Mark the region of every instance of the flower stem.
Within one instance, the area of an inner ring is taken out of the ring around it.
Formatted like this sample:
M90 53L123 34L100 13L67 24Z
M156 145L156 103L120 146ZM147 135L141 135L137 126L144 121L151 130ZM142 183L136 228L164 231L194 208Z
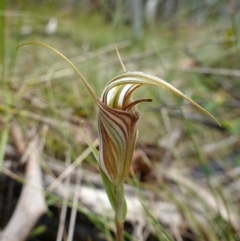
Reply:
M115 203L115 208L116 206L115 213L116 232L116 240L119 241L123 241L123 230L124 222L126 215L127 208L126 205L124 194L124 189L123 184L115 186L114 185Z
M123 223L119 222L117 216L115 222L116 220L116 240L119 241L123 241L123 225L124 227Z

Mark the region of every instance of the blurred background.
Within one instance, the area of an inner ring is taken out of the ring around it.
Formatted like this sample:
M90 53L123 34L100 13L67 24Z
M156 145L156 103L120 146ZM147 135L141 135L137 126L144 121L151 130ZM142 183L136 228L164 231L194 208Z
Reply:
M221 122L220 126L186 102L166 90L147 87L140 88L134 98L151 98L154 102L140 104L139 136L126 189L129 196L129 215L125 226L126 240L168 240L159 227L160 224L176 241L217 240L240 240L240 138L240 52L239 39L240 1L206 0L70 0L30 0L0 0L0 171L0 237L5 241L6 233L12 232L10 224L14 213L23 197L32 197L22 193L28 182L29 167L32 154L37 155L39 176L42 184L45 209L31 223L22 225L29 230L25 236L16 240L114 240L114 222L103 191L97 163L91 151L91 144L97 148L96 104L72 68L61 56L42 46L26 45L16 50L21 43L38 42L52 46L63 54L74 64L87 80L96 94L100 96L105 85L115 76L123 72L116 51L117 47L127 71L139 71L160 77L170 83L212 113ZM147 203L148 211L139 203L139 199ZM31 218L25 215L22 222ZM59 179L64 170L68 171Z

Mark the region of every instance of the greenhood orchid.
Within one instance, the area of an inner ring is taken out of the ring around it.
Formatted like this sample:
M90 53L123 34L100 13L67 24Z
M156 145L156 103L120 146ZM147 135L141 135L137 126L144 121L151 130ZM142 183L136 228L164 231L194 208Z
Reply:
M95 101L98 107L98 123L99 145L99 164L104 186L111 204L115 213L116 218L117 240L121 240L123 224L126 216L127 208L124 193L123 184L127 177L128 176L137 137L137 122L139 118L139 114L136 105L141 102L148 102L152 100L146 99L133 100L133 93L139 88L147 85L161 87L166 89L188 101L209 116L218 123L215 117L177 89L165 81L157 77L140 72L125 72L113 78L106 86L100 99L97 97L86 80L74 65L63 55L55 49L47 45L40 43L27 43L20 46L31 44L40 45L52 50L63 58L73 67Z
M108 83L103 92L99 105L100 109L98 115L99 141L100 148L99 151L99 162L100 166L112 183L116 184L120 184L124 182L128 175L130 167L137 134L137 129L136 125L139 118L139 113L136 107L138 103L146 101L152 101L149 99L141 99L133 101L132 96L136 89L142 86L147 85L157 86L165 88L177 95L185 99L217 121L213 116L204 109L181 92L165 81L156 77L140 72L126 72L114 78Z

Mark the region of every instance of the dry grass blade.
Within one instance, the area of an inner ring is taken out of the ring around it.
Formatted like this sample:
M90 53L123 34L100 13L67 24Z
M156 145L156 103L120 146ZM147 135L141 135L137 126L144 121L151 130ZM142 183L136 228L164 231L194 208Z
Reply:
M80 168L77 172L77 177L75 187L73 203L71 214L69 228L68 237L68 241L72 241L73 239L74 230L75 226L75 222L76 218L77 210L78 201L80 188L81 178L81 172Z
M58 178L52 183L51 184L47 189L47 191L52 191L58 184L62 182L62 180L66 178L83 160L91 153L91 148L88 147L73 163L68 166ZM93 143L92 145L95 147L99 146L98 145L98 139L96 139Z
M231 224L232 224L236 231L240 229L240 222L239 217L233 212L235 211L230 210L230 207L226 208L226 207L220 198L216 199L213 193L212 193L206 189L198 185L197 185L191 180L186 177L187 176L180 173L179 174L179 169L178 169L173 168L168 170L165 175L175 181L181 185L188 187L191 190L197 190L199 196L205 201L208 206L212 208L213 211L220 214L225 221L230 223Z
M5 167L3 167L2 172L7 176L16 181L20 182L24 182L24 179L22 178L18 175L13 172L7 168Z
M82 182L81 187L78 194L79 202L90 210L94 213L101 216L109 218L113 218L113 213L111 210L111 206L107 199L107 196L101 185L101 178L99 174L94 173L90 171L84 170L82 177ZM181 226L183 221L181 215L178 210L175 204L166 202L158 201L154 201L151 205L155 215L160 222L165 225L169 227L173 226L177 228ZM132 186L125 184L126 196L127 205L128 205L127 221L134 223L139 222L139 220L143 220L147 226L147 224L145 221L145 212L139 200L135 195L136 190ZM61 162L51 161L47 161L46 163L51 171L55 173L58 173L65 169ZM63 198L65 196L63 191L57 188L51 192ZM69 195L75 195L75 189L71 183L69 189ZM77 178L77 174L76 169L71 175L73 179ZM49 179L44 177L45 186L49 186ZM90 182L96 187L92 187L87 184L85 184ZM146 191L146 192L146 196L152 195Z
M64 197L63 204L61 211L60 217L58 230L57 237L56 241L61 241L63 238L65 227L65 220L67 212L68 196L70 195L68 195ZM65 178L65 186L67 190L69 187L70 180L70 176L67 176L66 180ZM71 160L70 159L69 154L67 154L65 165L66 167L70 165Z
M122 67L123 71L126 72L127 71L125 66L120 55L119 51L117 46L115 46L116 51L117 55Z
M180 71L196 73L203 74L217 75L228 76L232 76L239 77L240 75L240 70L234 69L225 69L213 68L203 67L199 67L183 68L169 67L168 69L172 71Z
M0 45L0 76L3 69L5 58L4 59L5 52L5 17L4 15L0 15L0 34L1 38ZM2 0L0 3L0 11L1 11L5 12L6 4L5 0Z
M24 151L26 147L26 146L22 133L20 129L16 124L12 123L10 127L10 132L14 145L16 148L19 154L22 154Z
M28 236L32 230L34 226L38 220L46 210L45 199L43 193L43 187L41 173L41 169L39 164L40 154L38 150L38 140L36 137L33 141L35 145L31 145L32 150L29 154L26 170L25 180L25 184L16 208L10 220L7 225L3 231L1 241L9 241L13 240L18 241L24 241Z

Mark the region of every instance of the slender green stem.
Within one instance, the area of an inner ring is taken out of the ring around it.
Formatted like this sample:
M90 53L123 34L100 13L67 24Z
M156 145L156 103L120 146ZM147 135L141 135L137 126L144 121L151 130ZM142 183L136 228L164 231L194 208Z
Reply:
M115 213L116 231L116 240L119 241L123 241L123 230L124 222L126 215L126 206L124 195L124 189L123 184L115 186L114 187L115 201L116 205L115 206L116 208Z
M115 213L116 236L116 241L123 241L123 229L124 223L126 216L127 210L127 206L126 201L124 195L124 188L123 184L116 185L109 181L108 177L104 173L100 167L100 170L104 186L110 202Z

